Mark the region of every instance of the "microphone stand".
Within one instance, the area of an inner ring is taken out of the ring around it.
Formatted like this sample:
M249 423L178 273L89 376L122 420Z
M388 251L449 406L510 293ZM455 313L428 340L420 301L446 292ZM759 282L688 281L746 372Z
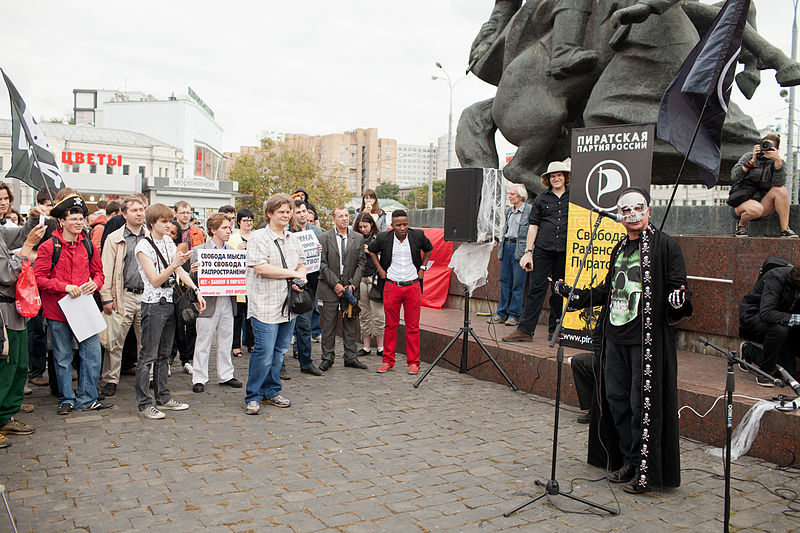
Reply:
M618 511L609 508L561 491L556 476L557 452L562 374L562 368L564 357L564 349L560 337L563 321L576 286L585 265L589 250L590 250L602 217L598 215L591 233L589 242L586 248L568 298L549 343L550 347L554 347L557 339L559 344L557 351L557 386L555 398L555 404L554 427L550 479L545 483L536 479L535 485L544 486L544 492L511 510L507 512L502 516L507 517L546 496L555 496L560 495L603 511L613 516L618 514Z
M776 382L776 385L782 385L781 381L762 371L757 367L736 356L735 352L729 351L719 347L709 341L704 337L699 337L698 340L705 345L713 348L727 357L726 398L726 423L724 477L725 486L724 503L724 521L723 532L728 533L729 529L730 511L731 458L733 410L733 395L735 388L734 365L736 363L746 366L750 371L768 378Z

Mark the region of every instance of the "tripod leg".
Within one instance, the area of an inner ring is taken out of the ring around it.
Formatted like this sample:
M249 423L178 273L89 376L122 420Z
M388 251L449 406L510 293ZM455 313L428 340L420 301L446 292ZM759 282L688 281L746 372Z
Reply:
M465 336L465 342L466 340L466 330L462 327L459 331L450 341L447 345L434 360L431 364L419 378L414 384L414 388L418 388L421 383L442 358L445 354L454 344L460 337L463 333Z
M548 494L545 492L536 497L531 499L515 508L503 514L504 517L508 517L517 512L534 503Z
M516 385L501 367L482 342L476 335L470 327L469 333L473 338L482 350L488 357L494 365L511 387L513 391L517 391L519 389Z
M606 512L610 515L614 516L618 514L617 511L609 508L589 501L575 496L571 494L563 493L558 494L573 500Z

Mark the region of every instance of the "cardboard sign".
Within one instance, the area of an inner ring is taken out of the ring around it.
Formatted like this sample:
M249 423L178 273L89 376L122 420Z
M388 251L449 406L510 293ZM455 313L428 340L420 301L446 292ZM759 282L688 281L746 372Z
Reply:
M200 264L198 268L198 286L203 296L230 296L246 294L245 278L246 270L246 250L220 249L203 249L198 251L198 260Z
M610 253L616 243L627 235L623 225L603 217L590 249L589 243L593 226L597 217L590 209L605 211L614 210L621 191L629 187L638 187L648 192L650 188L653 148L655 140L653 124L635 124L606 127L576 129L572 130L571 176L565 280L568 284L572 284L580 267L584 254L588 250L585 265L577 284L579 288L594 286L603 282L610 266ZM600 307L566 313L563 325L562 336L564 345L592 350L591 335L599 317Z
M311 230L294 233L293 236L299 240L305 256L305 262L307 273L311 273L319 271L321 263L321 254L318 248L319 242L315 233Z

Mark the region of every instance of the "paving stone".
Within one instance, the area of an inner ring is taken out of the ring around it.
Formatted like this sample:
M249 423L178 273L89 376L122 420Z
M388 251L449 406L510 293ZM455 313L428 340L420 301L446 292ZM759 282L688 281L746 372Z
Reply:
M209 385L205 394L191 394L191 377L177 371L169 380L172 394L189 402L190 409L155 423L138 418L132 379L123 375L114 408L100 415L83 413L58 418L51 398L37 390L31 399L41 407L33 418L37 433L0 452L0 464L9 502L21 531L120 531L330 532L420 531L485 532L510 530L551 532L576 531L719 531L722 527L723 487L721 462L704 453L705 445L682 440L683 487L634 497L600 480L606 473L585 464L587 428L574 422L573 410L560 421L557 477L563 491L612 507L620 506L621 514L611 517L574 513L586 511L583 505L559 496L539 500L509 518L501 514L542 492L533 481L548 478L551 470L553 402L441 368L417 390L412 387L414 379L400 371L380 375L348 371L338 361L321 379L301 375L296 359L286 361L293 380L285 382L282 393L294 402L290 409L265 408L259 417L245 416L241 408L243 392ZM796 487L796 472L776 470L775 465L744 456L733 464L734 481L731 526L740 531L800 531L797 521L782 514L788 502L761 488ZM238 379L246 380L248 359L234 361ZM474 398L492 398L477 407ZM6 526L0 512L0 532Z

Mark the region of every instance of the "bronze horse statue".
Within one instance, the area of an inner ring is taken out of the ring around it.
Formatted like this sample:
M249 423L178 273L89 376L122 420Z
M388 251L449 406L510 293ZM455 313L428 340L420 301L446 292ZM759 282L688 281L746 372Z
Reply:
M524 184L533 194L542 191L539 175L550 161L564 159L570 155L570 133L571 128L656 122L661 97L683 62L719 11L719 7L688 0L596 0L591 6L587 0L497 0L490 19L482 27L470 50L470 70L481 79L498 87L494 98L474 104L463 111L457 128L456 151L462 166L498 168L498 158L494 138L497 129L519 150L503 172L511 182ZM778 82L784 86L800 84L800 67L747 25L741 58L746 68L736 76L737 85L749 99L760 81L758 70L775 69ZM731 102L723 133L721 185L731 182L726 170L760 138L752 120ZM683 157L667 144L657 141L654 155L653 184L673 184ZM566 73L555 65L557 50L564 50L565 44L577 47L581 56L576 72ZM694 166L688 165L681 183L702 183ZM563 29L561 12L585 12L585 16L565 20L574 26ZM754 22L754 11L747 19Z

